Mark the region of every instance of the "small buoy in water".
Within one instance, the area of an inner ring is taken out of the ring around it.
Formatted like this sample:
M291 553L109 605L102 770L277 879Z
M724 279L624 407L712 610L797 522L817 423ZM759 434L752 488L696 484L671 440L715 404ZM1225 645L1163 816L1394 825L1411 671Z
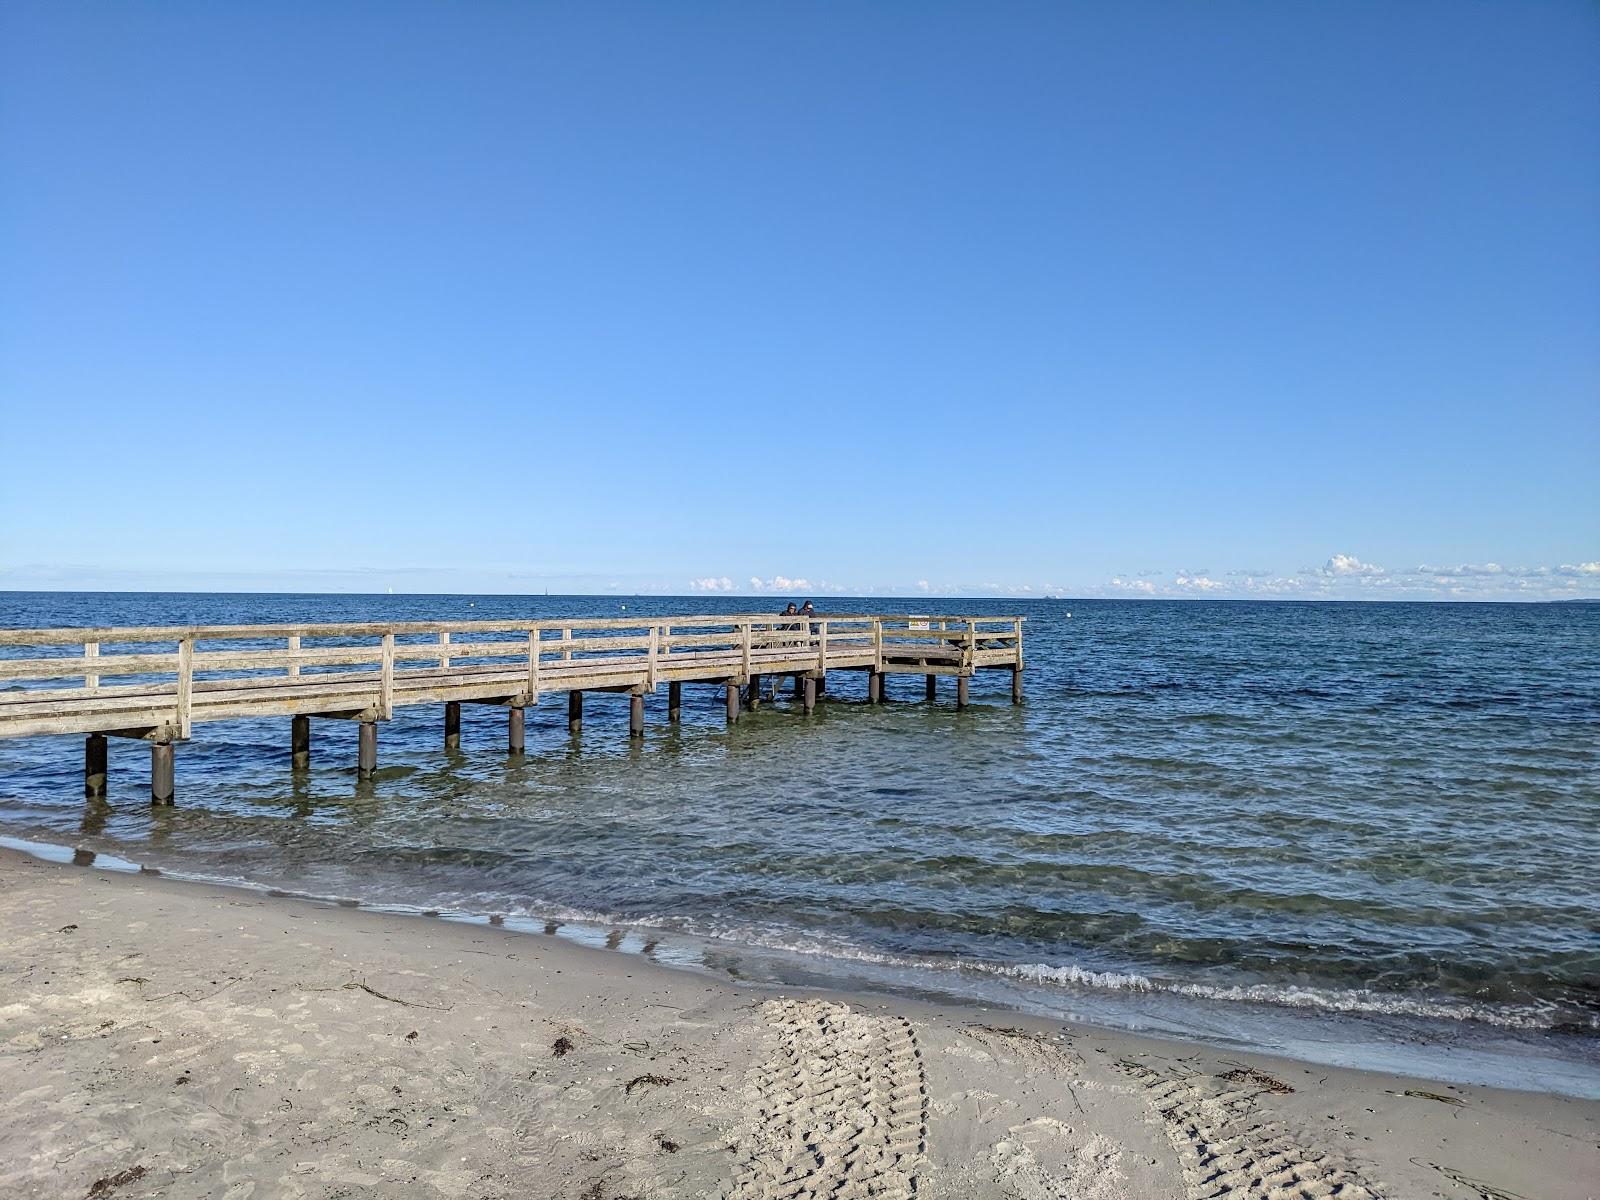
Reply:
M1071 615L1070 611L1065 614L1065 615L1067 619L1071 619L1072 613Z

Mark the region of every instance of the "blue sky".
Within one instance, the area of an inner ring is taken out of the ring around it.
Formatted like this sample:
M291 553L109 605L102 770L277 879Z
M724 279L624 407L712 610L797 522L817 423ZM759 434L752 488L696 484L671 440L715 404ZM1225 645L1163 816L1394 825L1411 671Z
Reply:
M29 4L0 9L0 586L472 591L733 590L1109 595L1600 596L1600 8L1586 2L874 4Z

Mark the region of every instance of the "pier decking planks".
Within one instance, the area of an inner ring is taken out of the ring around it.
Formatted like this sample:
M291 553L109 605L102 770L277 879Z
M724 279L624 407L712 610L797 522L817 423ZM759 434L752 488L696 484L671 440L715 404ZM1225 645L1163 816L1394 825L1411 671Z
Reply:
M1022 616L823 615L726 616L489 621L0 630L0 645L20 652L1 658L0 737L87 733L85 791L104 794L104 736L137 737L152 742L152 799L161 804L172 799L172 743L188 739L196 722L267 716L292 716L292 761L302 768L309 760L309 716L361 721L358 771L367 776L376 768L376 725L400 706L446 704L446 745L459 740L459 705L464 702L500 704L509 708L508 747L519 754L524 742L524 709L546 693L568 693L571 732L581 729L584 691L630 694L630 735L644 733L643 697L668 685L670 721L679 719L683 682L724 686L728 721L739 720L741 693L765 675L794 677L806 713L812 712L830 670L866 671L869 702L882 702L885 674L924 674L930 701L938 675L956 677L958 708L967 704L967 680L978 670L1011 670L1013 702L1022 701Z

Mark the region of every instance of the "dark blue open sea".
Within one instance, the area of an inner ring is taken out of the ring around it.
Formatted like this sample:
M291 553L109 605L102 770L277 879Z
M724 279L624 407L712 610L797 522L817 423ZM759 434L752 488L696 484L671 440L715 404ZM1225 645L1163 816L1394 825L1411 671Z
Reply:
M684 724L667 726L664 692L650 701L648 738L631 747L624 699L592 696L581 741L568 739L562 696L529 713L527 758L507 759L501 710L466 707L462 751L443 751L439 710L405 709L381 729L378 779L358 785L354 726L318 722L311 771L290 772L287 720L203 724L177 753L177 807L151 810L145 746L112 741L110 802L84 802L80 739L0 740L0 831L14 838L92 849L163 869L386 905L488 916L734 976L898 989L1280 1050L1305 1057L1600 1095L1600 605L1044 601L828 601L836 610L1025 613L1028 703L1011 707L1008 675L979 676L968 712L923 703L921 677L898 679L887 708L864 706L864 678L835 676L814 719L782 699L724 729L720 690L687 686ZM445 619L750 611L754 601L644 598L0 593L0 626Z

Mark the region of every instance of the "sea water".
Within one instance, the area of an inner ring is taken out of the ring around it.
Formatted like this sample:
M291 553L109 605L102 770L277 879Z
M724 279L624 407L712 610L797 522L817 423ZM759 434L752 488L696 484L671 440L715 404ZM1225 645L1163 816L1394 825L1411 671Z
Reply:
M111 854L170 871L562 932L751 980L889 988L1287 1051L1298 1056L1600 1095L1600 605L828 599L829 610L1025 615L1026 704L1011 706L1009 673L979 674L968 711L955 711L952 684L929 706L920 676L892 678L889 705L867 707L864 676L836 672L811 719L784 692L726 729L720 687L686 685L682 724L667 724L664 691L647 701L647 737L630 744L625 697L591 695L581 738L569 738L561 696L528 711L526 757L507 758L504 709L465 705L461 751L445 752L439 706L400 709L381 729L377 778L357 781L354 724L316 721L310 770L290 771L287 719L201 723L177 753L177 806L151 809L145 746L113 739L108 800L84 801L80 738L0 740L0 834ZM0 626L595 618L753 610L760 602L706 598L0 593Z

